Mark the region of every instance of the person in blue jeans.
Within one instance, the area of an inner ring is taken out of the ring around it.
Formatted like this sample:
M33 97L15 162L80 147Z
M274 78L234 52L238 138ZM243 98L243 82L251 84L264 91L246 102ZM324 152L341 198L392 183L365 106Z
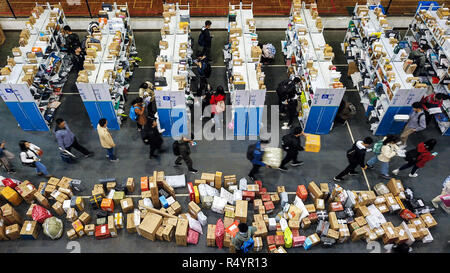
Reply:
M114 154L114 147L116 146L110 133L108 129L107 128L107 121L105 118L101 118L98 123L97 127L97 131L99 136L99 138L101 145L107 152L107 157L109 158L110 162L118 162L119 160Z
M249 146L248 148L248 152L247 159L251 162L253 167L252 168L248 175L253 181L256 180L255 175L259 170L261 166L265 166L268 167L264 162L263 164L262 160L264 152L262 149L261 144L266 144L270 141L262 140L256 143Z
M36 168L37 175L40 176L45 175L46 178L49 178L53 176L49 174L45 165L41 163L41 158L40 160L39 154L41 154L41 149L37 146L31 143L24 140L23 140L19 142L19 146L21 150L20 157L21 161L24 166L27 166Z
M380 176L388 180L392 178L389 175L389 163L392 158L397 155L399 148L397 145L400 141L399 137L392 135L387 135L383 140L381 150L379 154L372 157L367 163L368 169L373 169L375 164L378 162L380 163L380 172L381 172Z

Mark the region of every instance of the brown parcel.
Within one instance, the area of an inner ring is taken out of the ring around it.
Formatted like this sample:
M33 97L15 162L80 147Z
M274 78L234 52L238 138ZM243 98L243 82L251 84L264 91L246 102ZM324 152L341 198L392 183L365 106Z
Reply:
M138 228L142 236L154 242L156 238L155 239L156 232L159 227L162 223L162 216L159 215L154 213L147 213L147 214Z
M162 236L163 234L163 240L167 241L169 242L173 240L174 230L175 232L175 226L171 225L166 225L163 230Z
M403 185L402 185L401 181L394 178L393 178L387 183L387 187L391 193L395 196L396 196L402 192L404 191Z
M108 216L107 221L109 231L111 235L111 237L117 237L118 235L117 230L115 226L114 216L113 215L109 215L111 216Z
M95 233L95 225L93 224L87 224L89 225L85 225L84 230L87 236L93 236Z
M6 236L11 240L15 240L20 238L20 229L21 229L19 225L17 224L13 224L15 225L10 225L6 227L5 232Z
M36 221L25 221L20 232L20 235L30 235L35 239L37 239L39 234L39 226Z
M331 229L329 229L327 233L327 236L336 240L340 239L339 238L339 232L335 230Z
M237 220L241 223L246 223L247 221L247 220L248 200L237 200L236 203L235 216L235 220Z
M178 220L175 232L175 236L176 244L180 246L187 246L187 242L188 226L188 221L184 219L178 219Z
M135 186L134 179L132 178L128 178L126 184L127 191L130 193L134 192L135 188Z
M193 218L197 219L198 215L198 214L201 210L201 209L194 201L190 201L188 205L188 209L190 214Z
M359 228L355 230L352 233L351 238L352 242L354 242L358 240L359 240L365 236L366 232L366 230L362 228Z
M339 230L339 225L336 214L335 212L329 212L329 216L330 228L334 230Z
M313 199L321 198L323 197L323 193L313 180L308 185L308 187L307 188L310 194Z
M431 228L437 225L437 223L433 217L430 213L427 213L420 215L421 218L425 224L427 228Z
M127 198L120 200L120 202L122 209L123 213L127 213L132 212L134 208L133 201L129 196L128 198Z
M127 217L127 223L126 228L128 232L128 233L132 234L137 232L136 226L134 220L134 213L128 213L126 217Z
M91 217L87 212L84 212L79 216L79 220L85 225L89 224L90 220L91 222Z
M163 234L164 226L163 225L159 226L159 227L156 232L156 239L160 241L161 241L165 240L163 238Z
M42 194L38 191L34 193L34 195L37 201L38 201L40 205L48 209L50 209L50 206L47 198L42 195Z
M215 245L215 229L216 225L208 224L207 235L207 246L210 247L214 247Z

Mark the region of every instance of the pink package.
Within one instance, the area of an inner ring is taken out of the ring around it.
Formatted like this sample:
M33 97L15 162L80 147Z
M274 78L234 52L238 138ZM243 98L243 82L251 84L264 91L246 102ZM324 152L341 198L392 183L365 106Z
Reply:
M442 202L443 202L446 207L450 207L450 195L448 194L446 195L440 197L440 198Z
M188 230L187 243L190 244L197 244L198 242L199 237L199 233L197 231L190 229Z
M293 247L298 247L302 246L306 239L306 237L304 236L297 236L293 237Z

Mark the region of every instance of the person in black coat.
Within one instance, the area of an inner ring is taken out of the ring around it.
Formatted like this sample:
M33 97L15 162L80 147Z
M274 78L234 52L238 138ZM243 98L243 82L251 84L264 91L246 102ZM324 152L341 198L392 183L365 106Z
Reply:
M66 35L67 35L65 39L65 43L64 47L67 48L68 52L70 53L74 53L76 48L79 46L81 46L81 43L78 35L72 32L71 27L67 25L63 28Z
M305 136L305 135L301 127L296 127L291 133L284 136L283 135L282 141L282 145L283 149L287 152L287 154L284 159L283 159L279 168L278 169L282 171L286 171L288 169L284 166L292 160L291 166L299 166L303 164L303 161L298 161L297 157L299 151L303 151L304 149L301 144L301 141L300 136Z
M370 137L366 137L362 142L361 140L357 141L353 144L352 148L347 151L347 157L349 164L343 171L333 178L333 180L338 182L343 180L343 177L348 174L351 175L356 175L359 173L354 170L359 164L363 170L366 170L368 166L365 162L365 155L368 147L370 147L374 140Z
M206 22L205 20L205 25L201 30L201 34L199 35L203 35L202 39L201 40L199 36L199 43L202 48L203 46L201 55L204 56L206 56L207 60L207 61L211 61L210 54L211 45L212 41L212 37L213 37L210 33L210 28L212 24L213 23L209 20L207 20Z
M161 147L163 143L163 140L157 126L157 122L155 118L153 118L149 120L149 121L144 127L141 133L142 138L145 144L150 145L150 150L149 159L159 157L155 153L157 150L160 151L162 150Z
M287 79L279 83L277 88L276 91L278 97L280 113L283 115L285 115L287 111L291 114L296 111L296 104L294 109L293 107L295 103L291 100L293 100L296 94L296 84L300 83L301 79L297 77L293 79ZM282 103L287 101L287 104ZM290 101L291 105L288 105Z
M72 65L73 63L72 71L73 71L77 72L84 69L84 66L85 54L82 50L80 46L78 46L75 48L75 52L72 54L71 55Z
M188 139L184 137L182 137L182 138L174 143L174 148L175 148L176 147L178 151L175 151L175 149L174 149L174 153L177 157L176 161L175 162L175 166L180 166L182 165L181 161L184 160L188 167L188 170L192 173L196 173L199 171L193 168L193 162L190 156L191 151L189 145L193 143L193 141Z

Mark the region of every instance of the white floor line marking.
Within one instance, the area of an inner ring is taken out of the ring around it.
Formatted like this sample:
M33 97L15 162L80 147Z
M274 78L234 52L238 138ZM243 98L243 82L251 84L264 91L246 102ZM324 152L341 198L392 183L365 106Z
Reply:
M141 198L141 195L126 195L125 198ZM189 196L189 194L176 194L176 197L185 197ZM296 195L296 192L287 192L288 195ZM88 199L92 196L79 196L84 199ZM267 194L274 194L278 192L276 192L267 192Z
M367 185L369 191L371 190L370 188L370 184L369 184L367 176L365 172L365 170L361 169L363 173L363 175ZM349 123L347 121L347 127L351 138L353 143L355 142L355 140L352 133Z

